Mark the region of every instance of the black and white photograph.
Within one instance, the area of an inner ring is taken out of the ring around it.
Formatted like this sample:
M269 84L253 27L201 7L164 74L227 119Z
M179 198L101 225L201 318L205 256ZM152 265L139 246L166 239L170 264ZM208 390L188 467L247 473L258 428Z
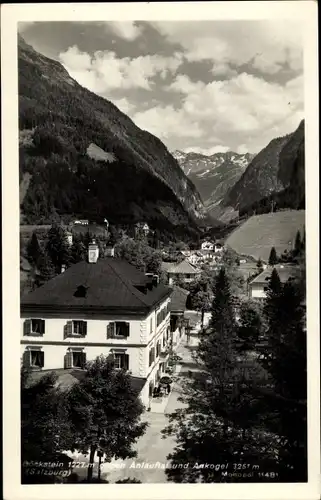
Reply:
M39 489L53 485L98 484L105 486L124 484L161 485L241 484L269 486L283 483L308 484L308 422L308 370L308 342L318 347L318 317L309 324L310 304L306 296L309 285L307 256L317 255L316 226L309 222L319 201L308 196L306 179L317 179L317 147L307 161L308 139L318 125L307 121L305 39L308 28L302 12L314 2L294 2L302 14L279 17L206 17L206 5L194 3L195 10L205 8L202 19L184 19L181 1L182 19L144 19L138 3L135 19L114 20L110 17L37 18L18 20L15 40L17 83L17 165L12 161L19 184L19 199L11 198L18 210L19 296L19 331L4 334L19 337L20 350L12 360L19 368L20 485L39 485ZM248 2L224 2L240 7ZM317 467L320 450L314 455Z

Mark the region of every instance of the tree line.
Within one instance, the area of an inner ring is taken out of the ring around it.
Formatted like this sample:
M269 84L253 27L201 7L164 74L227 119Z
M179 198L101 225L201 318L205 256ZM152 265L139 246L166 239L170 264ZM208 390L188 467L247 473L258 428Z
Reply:
M264 482L271 481L298 482L307 480L307 416L306 343L304 289L296 282L281 283L276 269L273 269L266 298L260 311L246 307L237 320L229 278L223 267L214 280L210 322L208 330L204 331L194 355L199 368L192 379L186 379L183 385L181 400L187 405L170 416L170 425L164 430L164 436L173 435L178 443L168 458L171 462L171 467L167 469L168 480L176 482Z
M27 284L30 290L43 285L47 281L61 273L63 266L67 269L70 266L87 259L88 250L88 246L91 240L90 231L80 234L73 234L72 239L72 245L68 240L66 231L60 224L53 224L40 243L35 230L32 234L26 246L25 252L28 260L32 267L33 272ZM159 237L157 231L152 231L150 235L146 236L140 234L132 238L126 235L126 232L117 229L113 226L110 226L108 235L95 237L95 240L98 245L100 258L104 258L106 254L106 245L114 247L115 251L115 257L121 258L127 261L138 269L143 272L161 275L161 269L162 255L159 246Z
M101 479L100 468L96 469L95 465L99 456L99 463L109 462L113 459L136 457L133 445L145 431L148 424L141 419L144 408L132 384L130 376L123 370L115 370L112 360L108 357L100 356L88 363L81 379L63 390L59 385L58 375L53 372L43 376L37 381L33 380L32 373L25 368L21 368L21 475L23 484L66 482L109 482ZM74 471L75 461L67 454L67 450L80 452L87 456L89 465L86 469L86 477L82 478ZM117 482L140 482L134 478L128 478Z

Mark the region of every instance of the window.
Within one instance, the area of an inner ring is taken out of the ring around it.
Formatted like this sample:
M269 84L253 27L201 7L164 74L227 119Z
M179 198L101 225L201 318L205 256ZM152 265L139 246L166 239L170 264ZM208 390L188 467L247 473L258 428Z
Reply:
M191 278L191 274L185 274L185 277L186 279L190 279Z
M45 332L45 320L39 319L27 319L24 323L24 335L43 335Z
M149 366L151 366L155 359L155 349L153 348L151 348L149 352Z
M65 367L66 369L71 368L84 368L86 364L86 353L81 348L77 349L76 348L66 353L65 359Z
M156 357L159 357L161 350L161 343L162 342L158 341L156 347Z
M38 368L43 368L44 366L44 352L40 350L42 349L40 348L32 348L25 351L23 357L23 363L25 367Z
M110 338L126 338L129 336L130 330L130 324L127 322L112 322L107 325L107 339Z
M85 353L81 352L72 352L72 355L73 367L79 368L83 368L85 363L86 355Z
M65 337L76 336L82 337L86 336L87 332L87 323L86 321L78 320L74 320L72 321L67 321L67 324L66 324L64 329Z
M86 335L87 331L87 323L84 321L73 321L73 334L78 335L82 335L80 336Z
M115 369L123 369L128 370L129 368L129 355L125 353L114 353L114 365Z
M153 320L151 317L150 322L150 335L152 333L153 329Z

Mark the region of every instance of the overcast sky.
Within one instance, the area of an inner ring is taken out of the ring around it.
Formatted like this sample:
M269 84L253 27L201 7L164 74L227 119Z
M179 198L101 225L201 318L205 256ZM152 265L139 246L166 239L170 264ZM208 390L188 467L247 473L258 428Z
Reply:
M110 100L131 117L138 126L158 136L170 150L196 151L210 154L217 151L258 152L273 138L294 131L303 117L303 65L300 26L291 21L265 21L137 22L41 22L20 24L20 32L26 41L42 54L60 61L68 71L81 85Z

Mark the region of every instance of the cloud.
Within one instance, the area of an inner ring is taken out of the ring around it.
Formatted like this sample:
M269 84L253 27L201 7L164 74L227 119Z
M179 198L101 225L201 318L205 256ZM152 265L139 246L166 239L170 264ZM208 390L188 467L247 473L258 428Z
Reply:
M133 41L141 35L143 31L143 26L139 26L133 21L128 21L120 22L114 21L112 22L106 22L106 27L112 31L112 32L119 37L129 41Z
M267 21L236 21L200 22L196 23L190 22L153 22L152 26L168 39L169 43L179 43L184 49L186 58L190 61L199 61L208 59L217 64L222 64L226 69L230 65L240 66L248 63L258 70L269 74L273 74L279 71L283 65L288 64L290 68L296 71L301 70L303 66L301 28L299 23L287 20Z
M166 57L156 54L152 55L140 56L136 58L118 58L115 52L111 51L96 51L92 58L88 53L80 51L77 46L68 47L68 50L59 54L59 59L70 74L74 78L82 85L92 91L101 94L112 89L124 89L139 88L147 90L151 90L153 84L152 79L157 75L164 79L170 73L175 73L177 69L182 63L182 55L174 52L173 56Z
M135 123L141 128L150 132L151 133L164 140L169 139L175 136L179 138L199 138L203 136L204 132L199 123L190 116L182 109L176 109L170 105L165 106L155 106L145 111L135 113L132 117Z
M265 80L243 72L228 80L214 81L207 84L203 82L193 82L185 75L177 75L173 83L168 86L168 90L181 94L181 114L188 123L195 120L204 131L202 150L207 147L208 143L213 144L213 135L215 138L215 142L234 150L238 144L247 145L250 152L256 152L263 148L273 137L284 135L290 131L294 130L303 116L303 76L292 79L285 85L265 81Z
M241 145L237 147L236 152L239 154L244 154L250 151L249 150L249 149L246 144L241 144Z

